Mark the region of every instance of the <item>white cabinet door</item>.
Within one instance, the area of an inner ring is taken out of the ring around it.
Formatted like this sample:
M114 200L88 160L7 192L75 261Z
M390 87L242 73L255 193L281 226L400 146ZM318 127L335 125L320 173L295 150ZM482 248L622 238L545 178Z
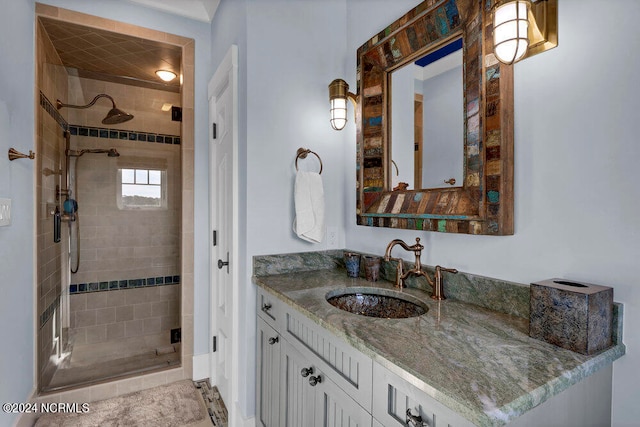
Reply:
M281 405L280 424L283 427L291 427L314 426L315 422L314 414L315 400L315 393L316 389L310 385L309 379L316 376L316 370L296 349L285 340L283 340L281 348L282 353L281 358L281 373L282 377L281 398L280 407ZM308 370L303 372L303 369Z
M370 427L372 422L372 416L341 389L330 379L325 377L321 372L316 375L321 378L321 382L316 385L316 400L315 409L316 427Z
M282 393L282 401L281 426L286 427L370 427L372 418L370 414L341 389L329 378L294 347L283 339L282 354L282 368L284 383Z
M256 386L257 394L257 417L258 425L262 427L279 427L280 403L280 377L281 355L281 338L278 333L263 320L258 317L257 326L257 333L258 337L257 346L258 357L257 358L257 382Z

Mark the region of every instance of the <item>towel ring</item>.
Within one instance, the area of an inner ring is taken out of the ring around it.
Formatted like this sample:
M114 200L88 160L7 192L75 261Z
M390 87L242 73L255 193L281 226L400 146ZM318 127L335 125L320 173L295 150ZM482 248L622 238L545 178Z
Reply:
M298 159L302 158L302 160L306 158L308 154L312 154L316 156L320 164L320 169L319 174L321 174L323 169L323 164L321 159L319 155L315 152L309 149L301 148L297 149L297 154L295 162L296 172L298 169Z

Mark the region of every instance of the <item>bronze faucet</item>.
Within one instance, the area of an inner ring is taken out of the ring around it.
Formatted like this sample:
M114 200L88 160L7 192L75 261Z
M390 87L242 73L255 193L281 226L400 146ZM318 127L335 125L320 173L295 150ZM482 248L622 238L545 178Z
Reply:
M396 260L398 264L396 271L395 287L402 288L406 287L405 283L405 279L412 274L419 276L424 276L428 282L432 286L433 292L431 298L438 300L443 300L447 298L444 295L442 271L453 273L457 273L457 269L450 269L442 267L438 265L435 268L434 280L431 279L426 272L422 271L420 257L424 246L420 244L420 238L416 238L416 245L409 246L403 241L399 239L392 240L388 245L385 252L384 261ZM414 252L415 256L415 263L414 268L404 272L404 266L402 258L391 258L391 251L395 245L399 245L405 250Z
M402 289L407 286L403 283L407 277L412 274L417 275L421 275L429 279L425 272L422 271L420 258L421 252L424 248L424 246L420 244L420 238L416 238L416 245L408 246L404 241L397 239L392 240L388 245L385 252L384 260L387 261L394 260L398 262L396 273L395 287ZM395 245L399 245L405 250L414 252L415 256L415 265L413 269L404 272L403 260L400 258L391 258L391 251Z

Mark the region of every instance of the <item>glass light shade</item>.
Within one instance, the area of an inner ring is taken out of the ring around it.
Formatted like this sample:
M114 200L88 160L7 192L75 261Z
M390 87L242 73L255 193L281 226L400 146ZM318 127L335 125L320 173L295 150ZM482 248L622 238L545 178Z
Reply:
M494 38L494 52L499 61L507 64L511 64L519 60L526 54L529 43L528 34L528 13L531 3L527 0L516 0L501 5L494 10L494 26L493 30Z
M334 98L330 100L330 122L333 129L338 130L342 130L346 124L347 120L347 98Z
M169 82L175 79L177 76L174 72L167 70L158 70L154 73L161 79L166 82Z

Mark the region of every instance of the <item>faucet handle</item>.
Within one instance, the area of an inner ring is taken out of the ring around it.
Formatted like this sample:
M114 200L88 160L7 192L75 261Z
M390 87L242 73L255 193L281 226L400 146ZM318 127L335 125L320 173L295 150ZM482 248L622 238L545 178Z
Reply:
M445 268L438 265L437 264L436 269L439 270L455 274L458 273L458 270L456 269Z
M445 271L451 273L456 273L459 271L456 269L452 269L441 267L440 265L436 265L435 270L435 274L433 288L433 292L431 298L437 300L443 300L445 299L443 282L442 271Z

